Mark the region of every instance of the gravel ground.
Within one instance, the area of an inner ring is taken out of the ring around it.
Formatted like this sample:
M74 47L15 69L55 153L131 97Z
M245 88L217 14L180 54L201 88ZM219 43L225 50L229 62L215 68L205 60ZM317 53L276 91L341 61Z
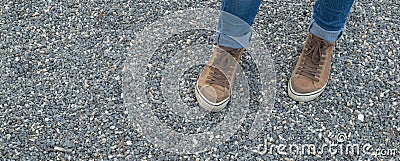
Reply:
M288 79L300 52L307 33L307 28L313 5L312 1L264 1L254 27L262 36L275 63L276 87L275 103L269 121L265 126L261 136L255 139L249 139L239 132L232 136L230 140L211 150L196 154L178 154L161 149L145 139L143 135L129 123L129 110L124 106L123 91L123 64L126 59L133 56L130 50L135 41L135 35L148 25L162 17L177 11L192 8L206 8L219 9L220 1L181 1L177 2L139 1L132 2L121 0L113 2L103 1L78 2L68 1L59 2L51 1L44 2L0 1L0 159L9 160L81 160L97 159L112 160L119 159L140 160L245 160L256 159L261 160L294 159L321 160L330 158L341 160L369 159L374 160L400 159L400 111L399 107L400 85L399 66L400 31L399 1L360 1L355 3L342 39L338 41L334 55L331 79L325 92L315 101L308 103L298 103L289 99L286 92ZM345 136L345 143L369 144L374 148L397 148L397 156L351 155L331 155L327 152L320 155L283 155L263 153L261 148L254 151L254 147L267 147L264 145L314 144L318 146L340 142L336 136ZM192 94L182 91L189 96L187 103L193 105ZM196 74L198 68L190 69Z

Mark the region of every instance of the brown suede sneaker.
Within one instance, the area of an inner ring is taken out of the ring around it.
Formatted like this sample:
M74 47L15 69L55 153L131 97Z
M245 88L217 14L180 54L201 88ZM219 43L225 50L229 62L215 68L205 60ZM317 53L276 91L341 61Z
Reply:
M216 112L224 108L229 103L232 88L238 63L241 57L243 52L243 48L235 49L224 47L217 45L214 49L212 56L199 77L195 89L196 97L201 107L202 107L209 111Z
M296 64L295 68L292 73L291 77L288 84L288 96L297 101L304 102L310 101L314 99L320 95L326 86L329 78L330 69L332 60L332 52L334 47L334 43L330 43L310 33L307 37L302 53Z

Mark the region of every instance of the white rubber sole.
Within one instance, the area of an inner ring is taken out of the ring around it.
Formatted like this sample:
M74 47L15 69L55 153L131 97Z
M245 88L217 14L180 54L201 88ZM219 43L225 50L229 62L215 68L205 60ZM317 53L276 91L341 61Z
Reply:
M289 97L293 99L294 100L301 102L306 102L311 101L318 97L324 90L326 86L326 84L320 89L316 91L308 93L298 93L293 90L291 83L291 78L288 83L288 93Z
M229 97L222 101L217 103L214 103L207 100L201 93L198 88L198 86L196 82L195 92L196 98L200 106L205 109L212 112L217 112L221 110L226 107L229 102L230 98L231 97Z

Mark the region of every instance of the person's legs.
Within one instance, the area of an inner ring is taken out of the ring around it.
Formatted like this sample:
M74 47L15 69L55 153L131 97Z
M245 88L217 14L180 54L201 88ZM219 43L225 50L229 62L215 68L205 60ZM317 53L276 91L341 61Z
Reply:
M217 44L209 61L200 75L195 88L196 97L200 106L208 110L216 112L224 108L228 104L237 67L243 52L243 48L249 45L251 34L251 26L258 11L261 0L223 0L219 21L217 28L216 35L217 39L216 40Z
M309 32L313 34L330 42L336 41L341 35L344 29L346 21L353 3L354 3L354 0L317 0L314 6L313 14L309 28Z
M223 0L216 34L217 40L217 44L227 47L232 48L243 48L248 46L250 41L251 33L251 26L258 11L261 1L262 0Z
M294 100L303 102L312 100L319 96L325 88L328 81L332 59L332 52L334 47L334 43L342 34L349 12L354 0L344 0L340 1L336 0L317 0L317 1L314 7L314 13L309 28L309 32L302 52L289 81L288 86L288 95Z

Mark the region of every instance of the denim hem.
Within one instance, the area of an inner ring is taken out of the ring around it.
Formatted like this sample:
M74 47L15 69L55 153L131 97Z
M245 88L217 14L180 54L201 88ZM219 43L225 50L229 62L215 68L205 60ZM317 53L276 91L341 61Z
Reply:
M316 20L312 19L311 20L308 31L314 35L319 37L331 43L339 39L342 34L344 30L345 29L342 29L338 31L329 31L324 29L314 21Z
M222 46L233 48L244 48L248 46L249 46L252 33L251 31L251 27L249 24L238 17L234 15L224 11L221 11L217 29L216 32L216 43L220 44Z

